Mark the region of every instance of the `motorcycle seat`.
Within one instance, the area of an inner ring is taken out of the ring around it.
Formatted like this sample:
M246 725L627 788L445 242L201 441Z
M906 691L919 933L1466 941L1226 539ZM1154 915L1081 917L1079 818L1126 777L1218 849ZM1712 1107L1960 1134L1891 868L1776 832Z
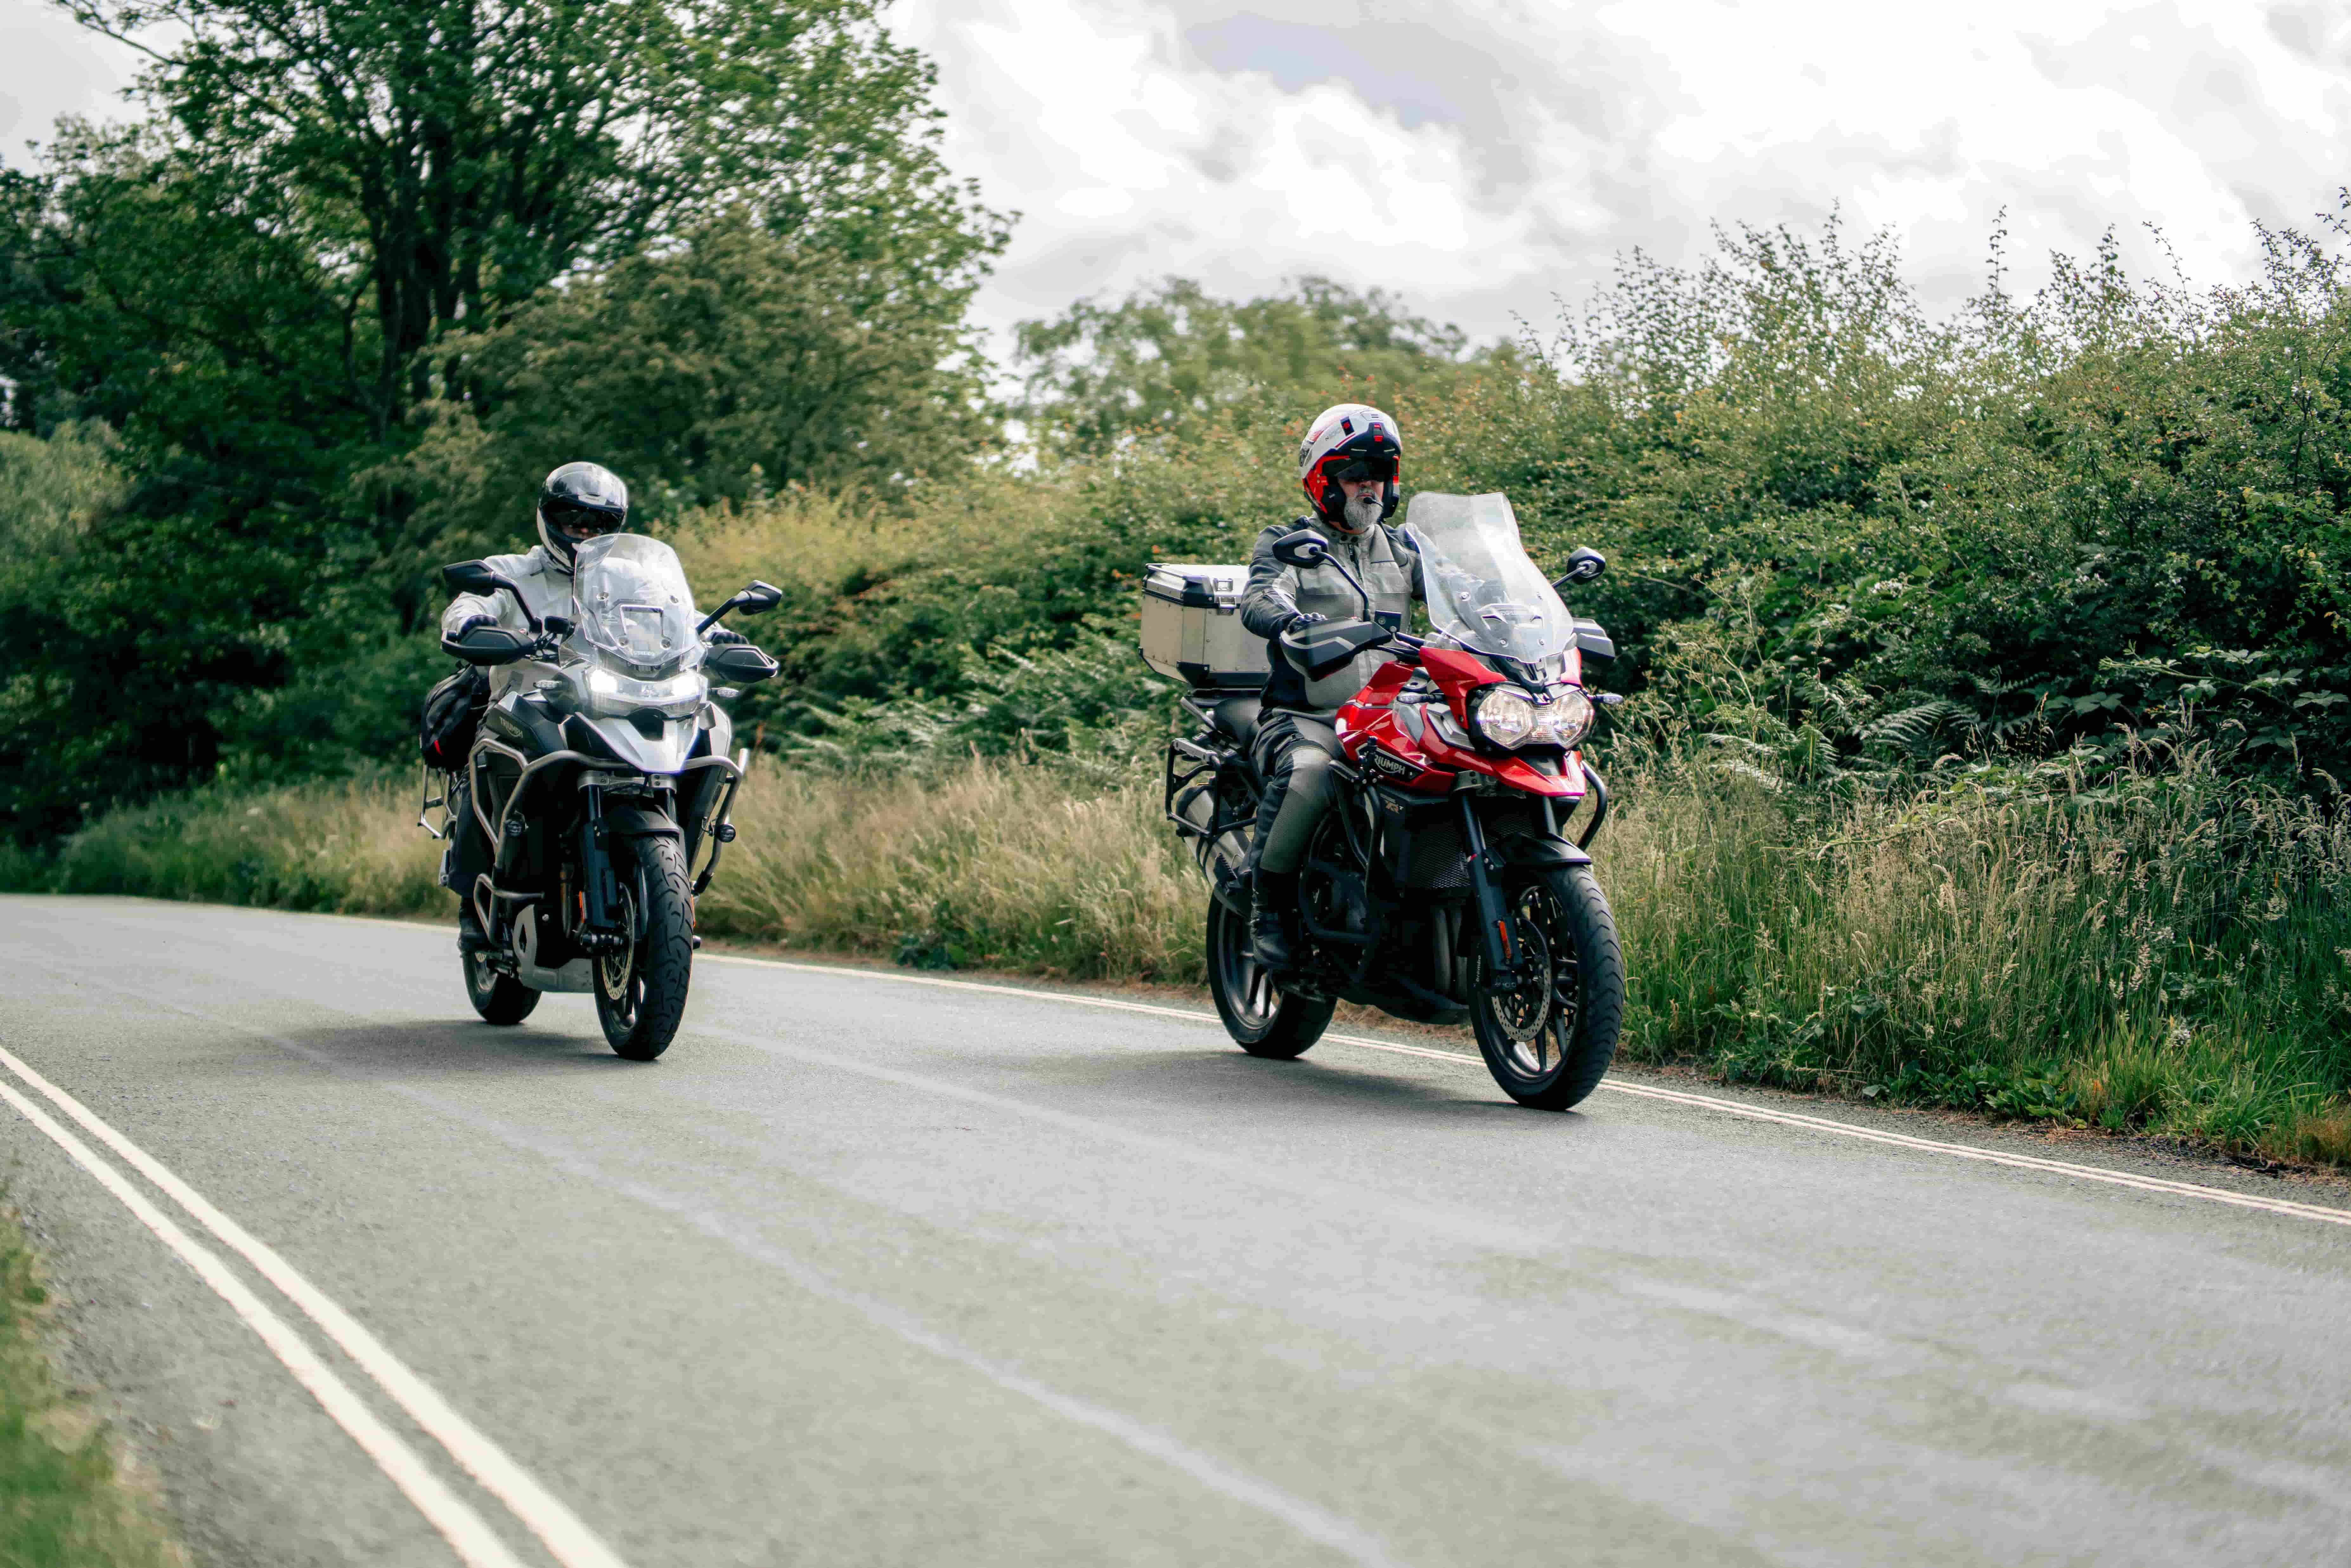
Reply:
M1246 752L1251 745L1260 718L1261 698L1258 693L1233 695L1217 700L1210 707L1212 721L1217 729Z

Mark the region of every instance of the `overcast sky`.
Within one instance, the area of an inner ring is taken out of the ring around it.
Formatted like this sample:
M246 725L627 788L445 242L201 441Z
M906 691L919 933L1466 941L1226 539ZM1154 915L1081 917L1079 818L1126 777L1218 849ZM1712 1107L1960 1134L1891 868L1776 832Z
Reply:
M1305 271L1394 289L1419 308L1489 337L1553 317L1555 295L1581 298L1633 246L1686 263L1703 255L1712 222L1816 224L1834 205L1858 226L1898 231L1911 276L1931 300L1956 301L1979 285L1994 214L2008 208L2011 256L2029 265L2053 246L2085 252L2103 228L2158 221L2199 281L2243 277L2252 267L2254 221L2308 226L2351 175L2351 0L1970 0L1963 5L1537 0L895 0L891 25L937 60L951 162L1022 219L981 311L994 325L1049 313L1086 293L1113 296L1170 272L1246 295ZM60 111L117 114L130 61L34 0L0 0L0 141L13 163Z

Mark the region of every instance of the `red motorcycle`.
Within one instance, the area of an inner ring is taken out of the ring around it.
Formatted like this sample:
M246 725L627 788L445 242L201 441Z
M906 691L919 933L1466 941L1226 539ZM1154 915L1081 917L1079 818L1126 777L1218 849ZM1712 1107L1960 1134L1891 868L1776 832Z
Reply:
M1625 1002L1623 960L1615 925L1587 852L1608 815L1605 782L1580 750L1600 707L1621 699L1584 690L1583 661L1614 656L1598 623L1572 617L1558 591L1605 570L1598 552L1579 549L1555 584L1527 559L1506 497L1416 495L1404 527L1420 549L1432 631L1425 640L1374 619L1369 597L1311 528L1280 540L1274 553L1290 566L1336 572L1364 598L1364 618L1313 626L1280 641L1319 702L1338 701L1314 687L1336 680L1352 689L1372 652L1387 657L1338 710L1337 789L1301 869L1298 919L1306 941L1292 971L1270 974L1253 958L1246 858L1261 787L1249 760L1266 646L1238 627L1241 568L1156 566L1145 589L1144 652L1155 666L1190 681L1184 705L1202 728L1169 744L1166 815L1193 847L1213 886L1205 937L1211 991L1229 1034L1249 1053L1290 1060L1316 1042L1342 998L1431 1024L1468 1021L1496 1082L1521 1105L1563 1111L1592 1092L1613 1059ZM1587 800L1590 812L1573 839L1567 826Z

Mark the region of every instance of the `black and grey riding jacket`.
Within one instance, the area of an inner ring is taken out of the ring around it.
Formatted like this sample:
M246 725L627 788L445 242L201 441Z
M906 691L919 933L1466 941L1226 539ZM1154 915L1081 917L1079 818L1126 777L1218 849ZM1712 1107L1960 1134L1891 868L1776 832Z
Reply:
M1361 537L1303 516L1291 523L1272 525L1262 531L1255 544L1240 613L1247 630L1271 642L1300 612L1319 613L1334 622L1360 618L1364 603L1339 571L1327 565L1301 569L1280 562L1272 555L1273 543L1301 528L1314 528L1330 540L1330 548L1370 593L1374 616L1396 630L1407 627L1412 601L1425 600L1421 559L1409 538L1386 526L1375 525ZM1337 710L1310 704L1304 680L1276 647L1270 650L1270 672L1262 698L1265 709L1286 709L1329 719ZM1374 651L1358 657L1364 682L1388 656Z

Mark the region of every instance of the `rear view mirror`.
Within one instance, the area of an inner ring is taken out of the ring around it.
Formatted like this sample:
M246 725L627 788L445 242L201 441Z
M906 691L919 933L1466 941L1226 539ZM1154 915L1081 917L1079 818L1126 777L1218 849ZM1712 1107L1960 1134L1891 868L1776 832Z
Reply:
M507 585L506 580L484 561L476 559L446 565L441 570L444 586L452 592L488 595Z
M493 569L485 561L477 559L446 565L441 570L444 585L450 591L486 596L500 591L508 592L534 632L540 630L542 623L530 608L517 584Z
M1310 528L1297 530L1277 540L1270 549L1278 560L1293 567L1311 567L1318 565L1329 558L1328 541L1323 536Z
M748 612L759 612L774 608L782 599L781 591L768 582L755 580L722 603L697 624L697 634L705 633L729 612L739 610Z
M1563 592L1568 587L1593 580L1604 573L1607 564L1605 556L1587 547L1579 547L1570 554L1567 567L1552 584L1555 590Z

